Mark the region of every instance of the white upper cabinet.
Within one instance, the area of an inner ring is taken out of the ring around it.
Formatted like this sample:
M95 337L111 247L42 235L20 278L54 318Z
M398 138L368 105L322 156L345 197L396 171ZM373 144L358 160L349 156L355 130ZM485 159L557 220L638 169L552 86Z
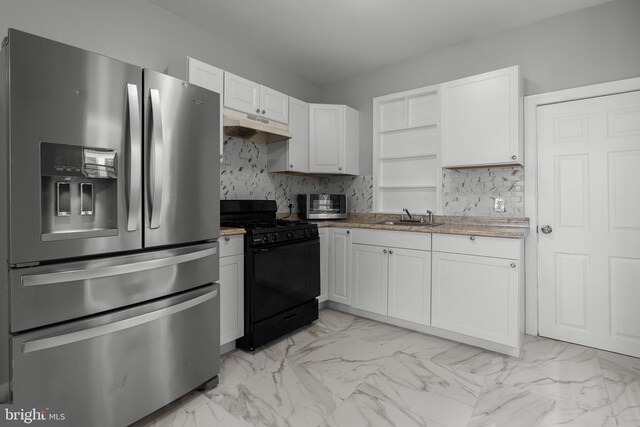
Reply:
M309 130L309 173L338 174L357 175L359 171L359 112L345 105L310 104L309 109L310 113Z
M261 115L269 119L284 123L289 123L289 97L285 94L274 90L265 86L260 85L260 111Z
M267 144L268 160L268 172L286 172L305 173L309 172L309 104L289 96L289 131L293 137L289 140Z
M518 65L499 70L441 84L441 167L488 166L510 164L523 164L522 127L521 113L522 107L521 82Z
M220 159L222 159L223 153L223 128L222 123L224 88L224 70L218 68L211 65L190 57L187 57L187 68L188 82L205 88L211 90L220 94L220 106L219 110L220 130L220 137L219 141L220 147Z
M224 106L236 110L284 123L288 123L289 118L288 107L288 96L284 94L241 77L225 71L224 86Z
M260 106L259 102L260 90L260 85L242 77L226 72L225 74L224 87L225 91L224 106L229 108L248 113L255 114L260 114Z

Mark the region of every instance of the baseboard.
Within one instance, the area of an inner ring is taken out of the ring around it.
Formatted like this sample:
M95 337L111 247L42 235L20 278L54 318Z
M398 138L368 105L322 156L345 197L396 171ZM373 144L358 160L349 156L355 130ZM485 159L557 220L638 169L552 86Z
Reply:
M480 339L457 333L445 330L431 326L427 326L370 312L332 301L326 301L324 307L340 311L407 329L431 335L474 346L504 354L515 357L520 357L520 348L509 346Z

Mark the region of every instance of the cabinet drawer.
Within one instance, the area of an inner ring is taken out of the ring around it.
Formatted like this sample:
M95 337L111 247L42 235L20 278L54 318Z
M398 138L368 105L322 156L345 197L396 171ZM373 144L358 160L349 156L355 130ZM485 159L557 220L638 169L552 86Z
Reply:
M431 250L431 233L394 231L384 230L358 229L353 229L353 243L389 247L423 250L427 251Z
M211 285L189 292L93 317L39 329L12 337L13 361L13 391L15 399L25 405L39 405L44 401L53 408L62 408L68 414L72 414L73 425L103 427L128 425L190 391L219 373L219 287Z
M461 235L433 234L433 251L455 253L484 256L511 259L519 259L521 256L520 247L521 249L521 239L514 239Z
M244 235L235 235L233 236L224 236L220 237L219 241L220 251L220 257L223 257L243 254Z

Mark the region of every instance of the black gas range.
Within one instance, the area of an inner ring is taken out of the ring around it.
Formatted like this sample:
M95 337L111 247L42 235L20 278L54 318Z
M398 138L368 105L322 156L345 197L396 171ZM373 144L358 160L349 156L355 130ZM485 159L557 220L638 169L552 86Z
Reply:
M246 231L244 240L245 274L245 336L236 341L236 345L241 348L252 350L295 329L310 323L318 318L318 303L316 297L320 295L320 251L317 225L301 221L292 221L276 219L277 207L275 200L221 200L221 227L243 227Z

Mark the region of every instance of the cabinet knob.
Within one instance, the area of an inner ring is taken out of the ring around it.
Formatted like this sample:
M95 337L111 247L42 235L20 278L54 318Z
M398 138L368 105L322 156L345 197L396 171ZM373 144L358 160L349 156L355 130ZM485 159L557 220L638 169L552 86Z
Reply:
M512 160L516 160L517 158L517 156L515 155L513 155L511 156Z
M393 250L391 249L389 249L389 254L393 254Z
M344 168L340 167L338 169L339 171L343 171L341 170Z
M293 164L290 164L290 168L293 168Z
M261 113L264 114L265 114L265 110L262 110Z
M542 233L547 234L553 233L552 232L553 230L551 226L547 225L544 225L541 229Z
M260 109L258 109L260 108L256 109L256 113L260 113Z
M386 253L388 252L387 249L383 249L383 253L387 254Z
M346 233L347 234L349 235L350 234L350 230L347 230Z
M475 236L470 236L470 240L474 241L475 240Z
M516 266L516 263L512 263L509 265L513 268L517 267Z
M225 237L225 241L228 241L226 242L230 241L230 237L228 236L227 236Z

